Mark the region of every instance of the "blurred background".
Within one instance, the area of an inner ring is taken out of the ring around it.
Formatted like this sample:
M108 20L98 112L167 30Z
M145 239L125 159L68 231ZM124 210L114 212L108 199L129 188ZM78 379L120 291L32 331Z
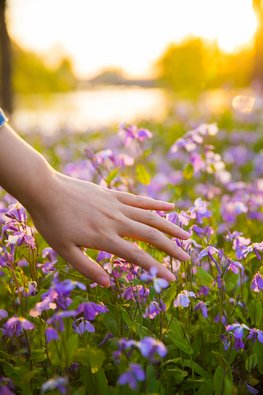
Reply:
M150 118L161 122L174 105L183 113L188 105L195 103L198 108L214 116L225 108L230 106L246 113L252 110L257 96L261 97L263 82L263 0L92 0L0 0L0 96L1 106L11 117L13 123L23 130L45 127L45 133L53 133L59 127L67 127L77 131L99 129L115 123L138 121Z

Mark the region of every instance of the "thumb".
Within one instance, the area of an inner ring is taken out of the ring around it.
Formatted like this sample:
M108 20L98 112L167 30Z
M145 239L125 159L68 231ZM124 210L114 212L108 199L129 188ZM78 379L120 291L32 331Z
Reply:
M88 278L94 281L100 285L104 287L110 287L110 279L108 275L100 265L95 261L83 253L80 248L76 246L73 246L68 250L66 258L69 263L77 270L82 274Z

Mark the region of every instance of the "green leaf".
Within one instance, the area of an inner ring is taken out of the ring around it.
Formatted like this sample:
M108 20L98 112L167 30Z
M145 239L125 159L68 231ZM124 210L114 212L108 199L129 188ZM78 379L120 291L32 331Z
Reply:
M191 179L193 177L194 171L193 165L190 163L189 163L184 167L183 172L183 177L187 180Z
M257 365L258 361L258 355L255 353L251 355L246 359L245 363L245 367L248 372L251 372L253 368L254 369Z
M197 271L196 275L198 279L199 279L202 285L211 286L211 285L214 280L212 276L206 271L202 268L201 267L197 267Z
M91 372L94 374L99 371L100 367L101 368L105 358L104 352L100 349L95 347L88 346L85 348L78 348L75 352L74 359L81 363L85 366L90 368Z
M116 168L112 170L108 175L105 181L106 181L107 185L110 185L111 181L117 176L119 172L119 168Z
M218 366L215 372L214 377L214 385L215 393L216 395L220 395L224 394L224 386L225 372L221 366Z
M205 371L202 367L193 361L189 360L184 360L182 364L184 367L188 367L192 369L194 372L203 377L209 378L209 372Z
M67 356L66 360L68 364L68 367L74 360L75 350L77 349L79 342L79 336L76 334L72 334L74 335L69 336L65 343L65 350L67 354Z
M149 185L151 180L150 175L148 172L142 164L138 164L136 167L136 177L138 181L144 185Z
M167 290L162 291L162 299L166 306L166 310L168 310L177 293L177 286L176 282L173 282Z
M192 347L190 345L187 341L186 339L179 338L175 336L170 336L171 341L173 342L175 346L185 353L189 355L193 353Z
M172 368L168 368L167 370L172 373L172 376L175 382L175 383L179 384L183 381L186 376L188 376L188 372L185 371L176 367Z
M219 365L224 369L228 369L229 366L226 360L225 359L219 352L211 350L213 351L211 351L212 353L215 357Z
M260 327L261 325L263 310L262 312L262 303L260 300L256 299L254 300L252 300L249 306L249 316L253 325L257 327Z

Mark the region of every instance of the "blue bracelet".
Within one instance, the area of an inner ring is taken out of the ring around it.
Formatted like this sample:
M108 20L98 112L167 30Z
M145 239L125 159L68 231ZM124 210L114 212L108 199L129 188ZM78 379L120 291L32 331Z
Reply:
M2 109L0 109L0 127L4 125L8 120L8 119L4 113Z

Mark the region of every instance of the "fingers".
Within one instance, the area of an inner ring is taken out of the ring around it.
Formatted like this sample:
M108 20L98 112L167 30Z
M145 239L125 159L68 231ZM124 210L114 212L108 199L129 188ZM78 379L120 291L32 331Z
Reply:
M123 211L126 216L135 221L146 224L159 230L174 237L186 240L190 237L189 233L177 226L173 224L164 218L160 217L158 214L138 208L136 208L125 206L125 208Z
M147 242L155 246L161 250L166 252L167 254L172 256L177 259L184 261L189 260L190 256L173 241L166 236L158 230L141 223L130 220L125 233L125 236L135 239Z
M175 280L175 277L167 268L157 261L142 249L124 239L119 238L114 245L112 245L110 253L111 253L126 260L128 262L136 265L146 270L150 270L151 267L156 267L158 276L163 278L170 282Z
M62 255L73 267L85 276L99 284L104 287L110 287L110 280L108 275L98 263L94 261L83 253L80 248L76 246L72 246L67 253Z
M116 191L112 191L120 202L127 205L144 209L153 210L157 210L168 211L174 209L174 204L172 203L156 200L146 197L135 195L125 192Z

